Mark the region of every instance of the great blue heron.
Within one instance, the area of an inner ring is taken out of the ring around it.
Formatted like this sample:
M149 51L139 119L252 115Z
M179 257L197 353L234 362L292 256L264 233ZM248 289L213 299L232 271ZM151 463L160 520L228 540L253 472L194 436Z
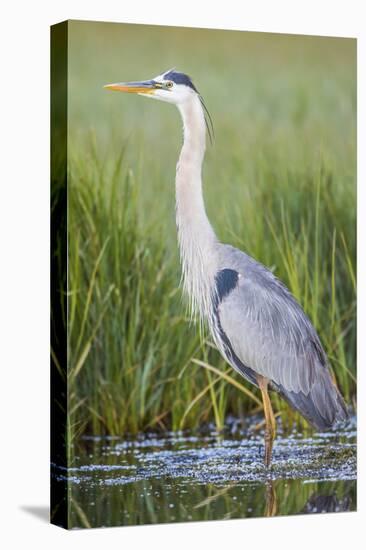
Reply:
M208 326L218 348L228 363L246 379L261 390L265 420L265 465L270 466L276 423L267 389L275 390L314 427L322 431L347 418L345 403L332 378L327 358L315 329L301 307L284 284L277 279L270 270L243 252L229 245L220 243L206 215L202 191L201 170L205 152L206 129L210 132L211 120L202 98L192 81L187 75L172 69L148 81L107 84L107 89L136 94L174 104L178 107L183 120L184 138L176 172L176 219L184 288L189 297L191 308Z

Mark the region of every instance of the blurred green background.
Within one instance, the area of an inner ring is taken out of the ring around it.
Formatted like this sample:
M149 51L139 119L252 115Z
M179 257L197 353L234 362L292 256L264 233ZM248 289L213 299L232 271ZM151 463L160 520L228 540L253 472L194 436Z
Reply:
M151 78L173 66L191 76L211 112L216 136L213 145L208 144L204 170L204 190L208 213L219 238L241 248L272 269L289 286L314 323L331 360L335 377L349 404L355 406L355 246L356 188L356 40L350 39L73 21L69 22L68 107L69 261L68 313L69 317L69 443L83 433L123 433L143 430L194 427L213 420L220 430L228 414L243 416L259 411L256 391L232 371L208 341L201 343L196 326L189 325L179 286L180 272L175 229L174 194L175 167L182 140L181 122L174 106L136 96L112 93L103 89L105 83ZM276 396L274 402L286 425L302 421Z

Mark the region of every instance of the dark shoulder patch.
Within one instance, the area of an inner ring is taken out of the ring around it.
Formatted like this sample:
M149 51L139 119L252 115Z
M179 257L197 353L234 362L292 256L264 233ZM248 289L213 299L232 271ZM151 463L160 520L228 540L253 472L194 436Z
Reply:
M255 371L245 365L236 354L229 339L223 329L221 323L220 318L219 305L225 297L229 295L237 286L239 277L239 273L234 270L226 268L218 271L215 277L216 283L216 295L214 304L213 315L216 336L221 341L227 361L235 368L248 380L253 384L258 387L258 384Z
M219 303L237 286L239 275L237 271L230 269L223 269L218 272L215 277L216 281L216 288L218 300Z

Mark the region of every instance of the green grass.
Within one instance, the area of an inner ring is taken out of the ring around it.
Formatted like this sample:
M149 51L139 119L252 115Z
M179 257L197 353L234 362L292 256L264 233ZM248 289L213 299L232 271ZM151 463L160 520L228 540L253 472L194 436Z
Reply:
M69 160L68 168L69 262L68 312L69 330L69 444L84 432L116 434L152 429L179 429L213 421L220 429L228 412L241 417L259 410L257 391L230 369L207 339L201 343L196 326L189 323L179 287L180 273L174 223L174 174L182 134L178 114L171 106L141 98L109 93L101 88L105 82L151 77L173 65L191 74L206 100L215 124L216 140L208 149L204 169L204 190L209 216L221 240L238 246L271 268L290 288L315 325L331 361L335 377L347 401L355 406L355 283L356 149L355 118L355 42L351 40L129 26L72 22L69 35ZM273 402L287 424L301 420L276 396Z

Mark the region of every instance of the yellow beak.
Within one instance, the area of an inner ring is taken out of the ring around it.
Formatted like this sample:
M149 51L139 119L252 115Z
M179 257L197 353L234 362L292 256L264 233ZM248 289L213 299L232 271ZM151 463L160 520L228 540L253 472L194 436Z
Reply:
M148 80L150 81L130 82L114 83L105 85L104 88L114 91L118 91L128 93L149 94L153 94L158 86L156 84L153 80Z

